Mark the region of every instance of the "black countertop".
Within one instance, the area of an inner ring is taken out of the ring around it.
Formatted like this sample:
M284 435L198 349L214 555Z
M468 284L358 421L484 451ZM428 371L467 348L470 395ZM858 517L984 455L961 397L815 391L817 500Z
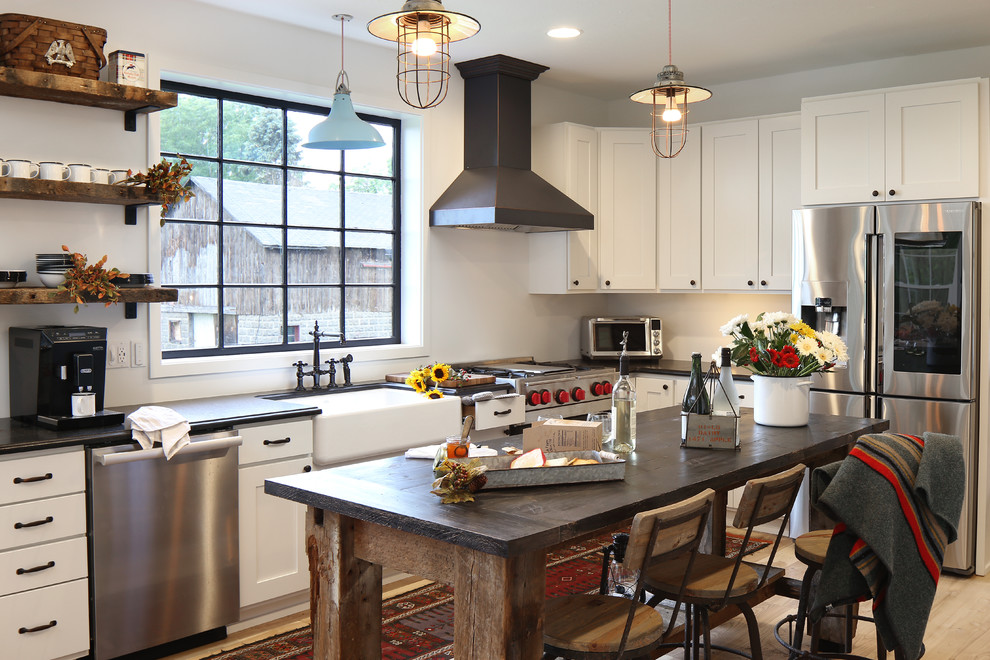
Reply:
M237 424L249 424L316 415L320 413L319 406L308 403L306 397L277 400L271 400L252 395L231 395L225 396L148 404L171 408L185 417L191 424L193 432L208 432L232 427ZM121 424L107 427L66 431L55 431L7 418L0 420L0 455L9 453L75 446L105 446L130 441L132 433ZM111 406L114 411L130 414L141 405Z
M677 376L689 376L691 369L691 360L679 360L663 358L659 360L630 360L630 372L634 374L638 373ZM592 367L613 366L618 369L618 359L613 360L581 360L569 363ZM748 381L751 374L749 370L739 367L732 367L733 380ZM702 367L706 372L710 362L710 358L707 360L702 358Z

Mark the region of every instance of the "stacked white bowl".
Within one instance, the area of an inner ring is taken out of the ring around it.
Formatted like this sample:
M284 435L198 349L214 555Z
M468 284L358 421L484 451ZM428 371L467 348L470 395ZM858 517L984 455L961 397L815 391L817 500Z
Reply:
M65 278L65 272L73 266L72 256L67 253L57 253L53 254L36 254L36 269L42 283L49 288L55 288L64 282Z

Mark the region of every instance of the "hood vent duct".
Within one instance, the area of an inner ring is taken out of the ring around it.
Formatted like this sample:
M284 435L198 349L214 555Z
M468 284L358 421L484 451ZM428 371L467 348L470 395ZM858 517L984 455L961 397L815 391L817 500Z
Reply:
M430 211L430 226L536 232L594 229L594 216L531 170L531 84L547 67L502 55L488 57L456 64L464 81L464 170L435 202Z

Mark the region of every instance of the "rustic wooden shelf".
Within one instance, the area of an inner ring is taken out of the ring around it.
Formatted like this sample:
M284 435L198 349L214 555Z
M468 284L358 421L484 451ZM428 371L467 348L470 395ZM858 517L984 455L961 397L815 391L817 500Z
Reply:
M175 107L179 101L176 93L81 78L6 67L0 67L0 95L119 110L125 112L125 131L136 131L136 116Z
M2 177L0 181L0 197L23 199L120 205L125 207L125 224L136 225L136 209L143 206L161 204L160 197L147 191L146 187L85 183L55 180Z
M0 304L74 304L67 291L58 291L54 288L34 287L16 287L7 289L0 289ZM178 299L178 290L172 288L150 287L142 288L120 288L120 300L125 306L125 318L131 319L136 318L136 303L150 303L173 302ZM93 304L104 304L96 299L88 301Z

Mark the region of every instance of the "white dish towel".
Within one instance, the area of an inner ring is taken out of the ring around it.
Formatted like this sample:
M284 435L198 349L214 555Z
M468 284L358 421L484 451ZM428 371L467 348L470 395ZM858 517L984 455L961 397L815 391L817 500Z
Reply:
M188 421L180 414L169 408L158 406L143 406L131 413L127 418L127 422L132 430L132 439L139 443L143 449L151 449L156 443L162 446L166 459L171 458L190 442L189 431L191 427Z

